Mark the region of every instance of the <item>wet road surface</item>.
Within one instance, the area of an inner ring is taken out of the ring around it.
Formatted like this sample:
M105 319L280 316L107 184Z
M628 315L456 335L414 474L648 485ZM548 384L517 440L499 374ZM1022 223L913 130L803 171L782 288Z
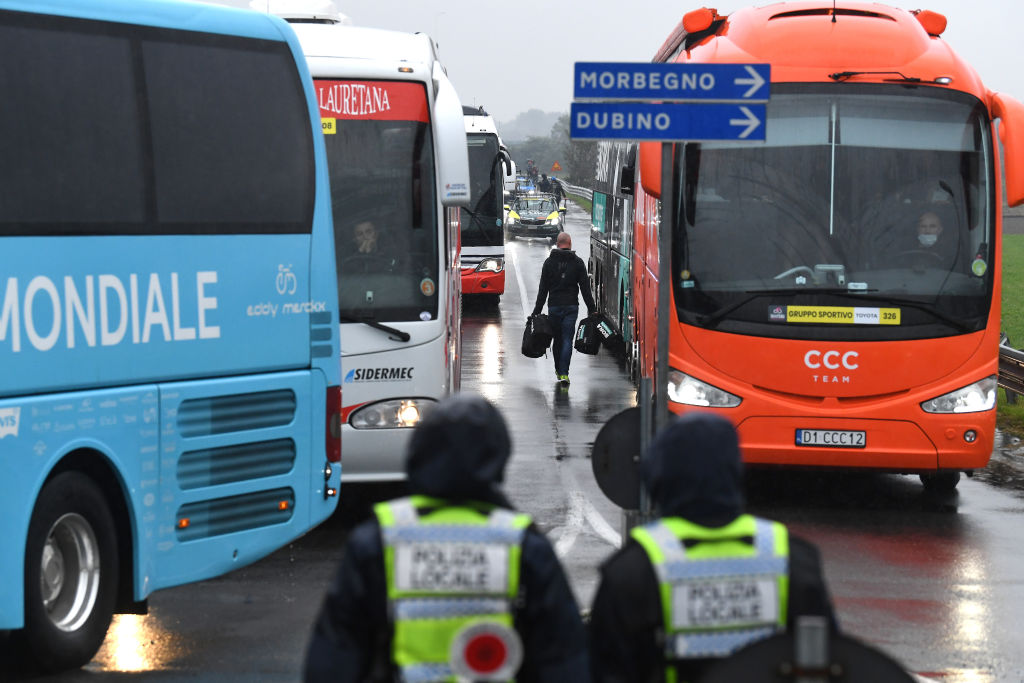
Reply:
M842 629L886 651L914 673L948 683L1021 683L1024 679L1024 630L1019 626L1024 600L1024 447L1000 441L991 466L971 480L961 480L959 492L943 499L926 496L915 476L751 472L748 493L751 512L780 520L819 546ZM518 353L524 322L533 305L541 265L550 247L546 243L517 240L508 245L506 292L498 306L467 301L464 317L463 389L483 394L502 408L513 436L514 454L507 471L506 489L514 503L532 516L551 539L568 572L580 606L587 607L597 585L597 566L622 540L621 512L598 491L588 458L595 435L606 420L635 401L635 392L618 363L603 352L593 357L573 355L569 390L556 388L552 358L528 359ZM118 615L98 656L84 669L51 677L35 676L12 664L11 644L0 639L0 680L67 681L298 681L311 625L339 558L341 544L351 526L368 513L368 502L402 493L400 486L342 486L343 506L327 523L262 561L219 578L153 593L148 616ZM571 205L566 224L578 253L587 260L588 216Z

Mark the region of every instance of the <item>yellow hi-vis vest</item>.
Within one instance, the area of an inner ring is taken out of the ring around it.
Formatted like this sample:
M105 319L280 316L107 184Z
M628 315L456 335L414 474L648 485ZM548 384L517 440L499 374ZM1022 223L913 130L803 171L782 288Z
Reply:
M452 505L446 501L420 495L375 505L375 513L381 526L389 607L394 626L391 658L406 683L456 682L460 666L454 653L483 625L508 635L503 645L518 650L512 659L521 659L521 645L513 629L512 604L518 593L522 537L531 522L530 516L483 504L478 508ZM487 675L473 675L474 680L511 681L519 662L510 672L506 666ZM417 508L437 508L422 517Z
M679 518L665 518L632 530L631 534L645 550L658 576L663 615L666 667L665 680L671 683L677 679L673 661L724 657L752 642L772 635L785 629L788 598L788 532L783 524L747 515L742 515L722 528L703 527ZM693 542L689 549L683 544Z

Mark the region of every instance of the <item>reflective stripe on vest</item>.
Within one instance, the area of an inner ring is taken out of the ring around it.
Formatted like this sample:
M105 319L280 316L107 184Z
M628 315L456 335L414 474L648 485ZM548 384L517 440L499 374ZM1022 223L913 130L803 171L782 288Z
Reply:
M788 592L788 535L783 525L743 514L727 526L717 529L697 526L678 518L668 518L633 530L632 534L645 550L658 576L665 634L665 655L668 660L722 657L753 641L769 636L785 627ZM698 542L688 550L683 543L690 540ZM743 537L753 537L753 545L741 542Z
M483 622L512 626L511 603L519 591L519 565L523 535L530 522L529 516L503 509L454 506L444 500L416 496L376 505L375 511L381 527L384 548L387 591L394 629L392 656L405 682L455 681L450 661L451 646L458 634L469 626ZM417 508L435 508L421 516Z
M442 619L456 617L502 614L506 612L508 605L508 601L504 599L472 598L410 598L397 601L394 606L395 618L400 619Z
M403 667L402 672L402 679L403 683L433 683L439 681L450 681L454 680L454 675L449 664L420 664Z

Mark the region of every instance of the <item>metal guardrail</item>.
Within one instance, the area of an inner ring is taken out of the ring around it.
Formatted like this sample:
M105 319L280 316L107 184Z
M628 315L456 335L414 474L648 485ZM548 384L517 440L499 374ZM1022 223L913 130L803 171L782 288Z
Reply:
M593 190L588 188L572 185L560 179L555 178L555 181L559 183L563 190L563 194L573 194L584 198L591 201L593 200Z
M1024 351L1011 347L1007 336L1004 332L1000 339L998 369L998 385L1004 388L1008 404L1015 404L1019 395L1024 395Z

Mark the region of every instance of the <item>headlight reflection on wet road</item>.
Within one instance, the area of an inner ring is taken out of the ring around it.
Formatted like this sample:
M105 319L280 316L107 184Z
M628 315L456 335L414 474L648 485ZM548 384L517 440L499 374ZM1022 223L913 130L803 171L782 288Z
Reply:
M91 663L84 668L91 671L142 672L166 670L170 661L179 657L182 653L175 650L175 642L179 648L181 643L178 637L167 629L159 618L151 612L149 615L122 614L114 616L101 649Z
M502 343L500 326L496 323L491 323L484 326L481 334L480 377L480 390L484 397L496 404L500 404L501 395Z

